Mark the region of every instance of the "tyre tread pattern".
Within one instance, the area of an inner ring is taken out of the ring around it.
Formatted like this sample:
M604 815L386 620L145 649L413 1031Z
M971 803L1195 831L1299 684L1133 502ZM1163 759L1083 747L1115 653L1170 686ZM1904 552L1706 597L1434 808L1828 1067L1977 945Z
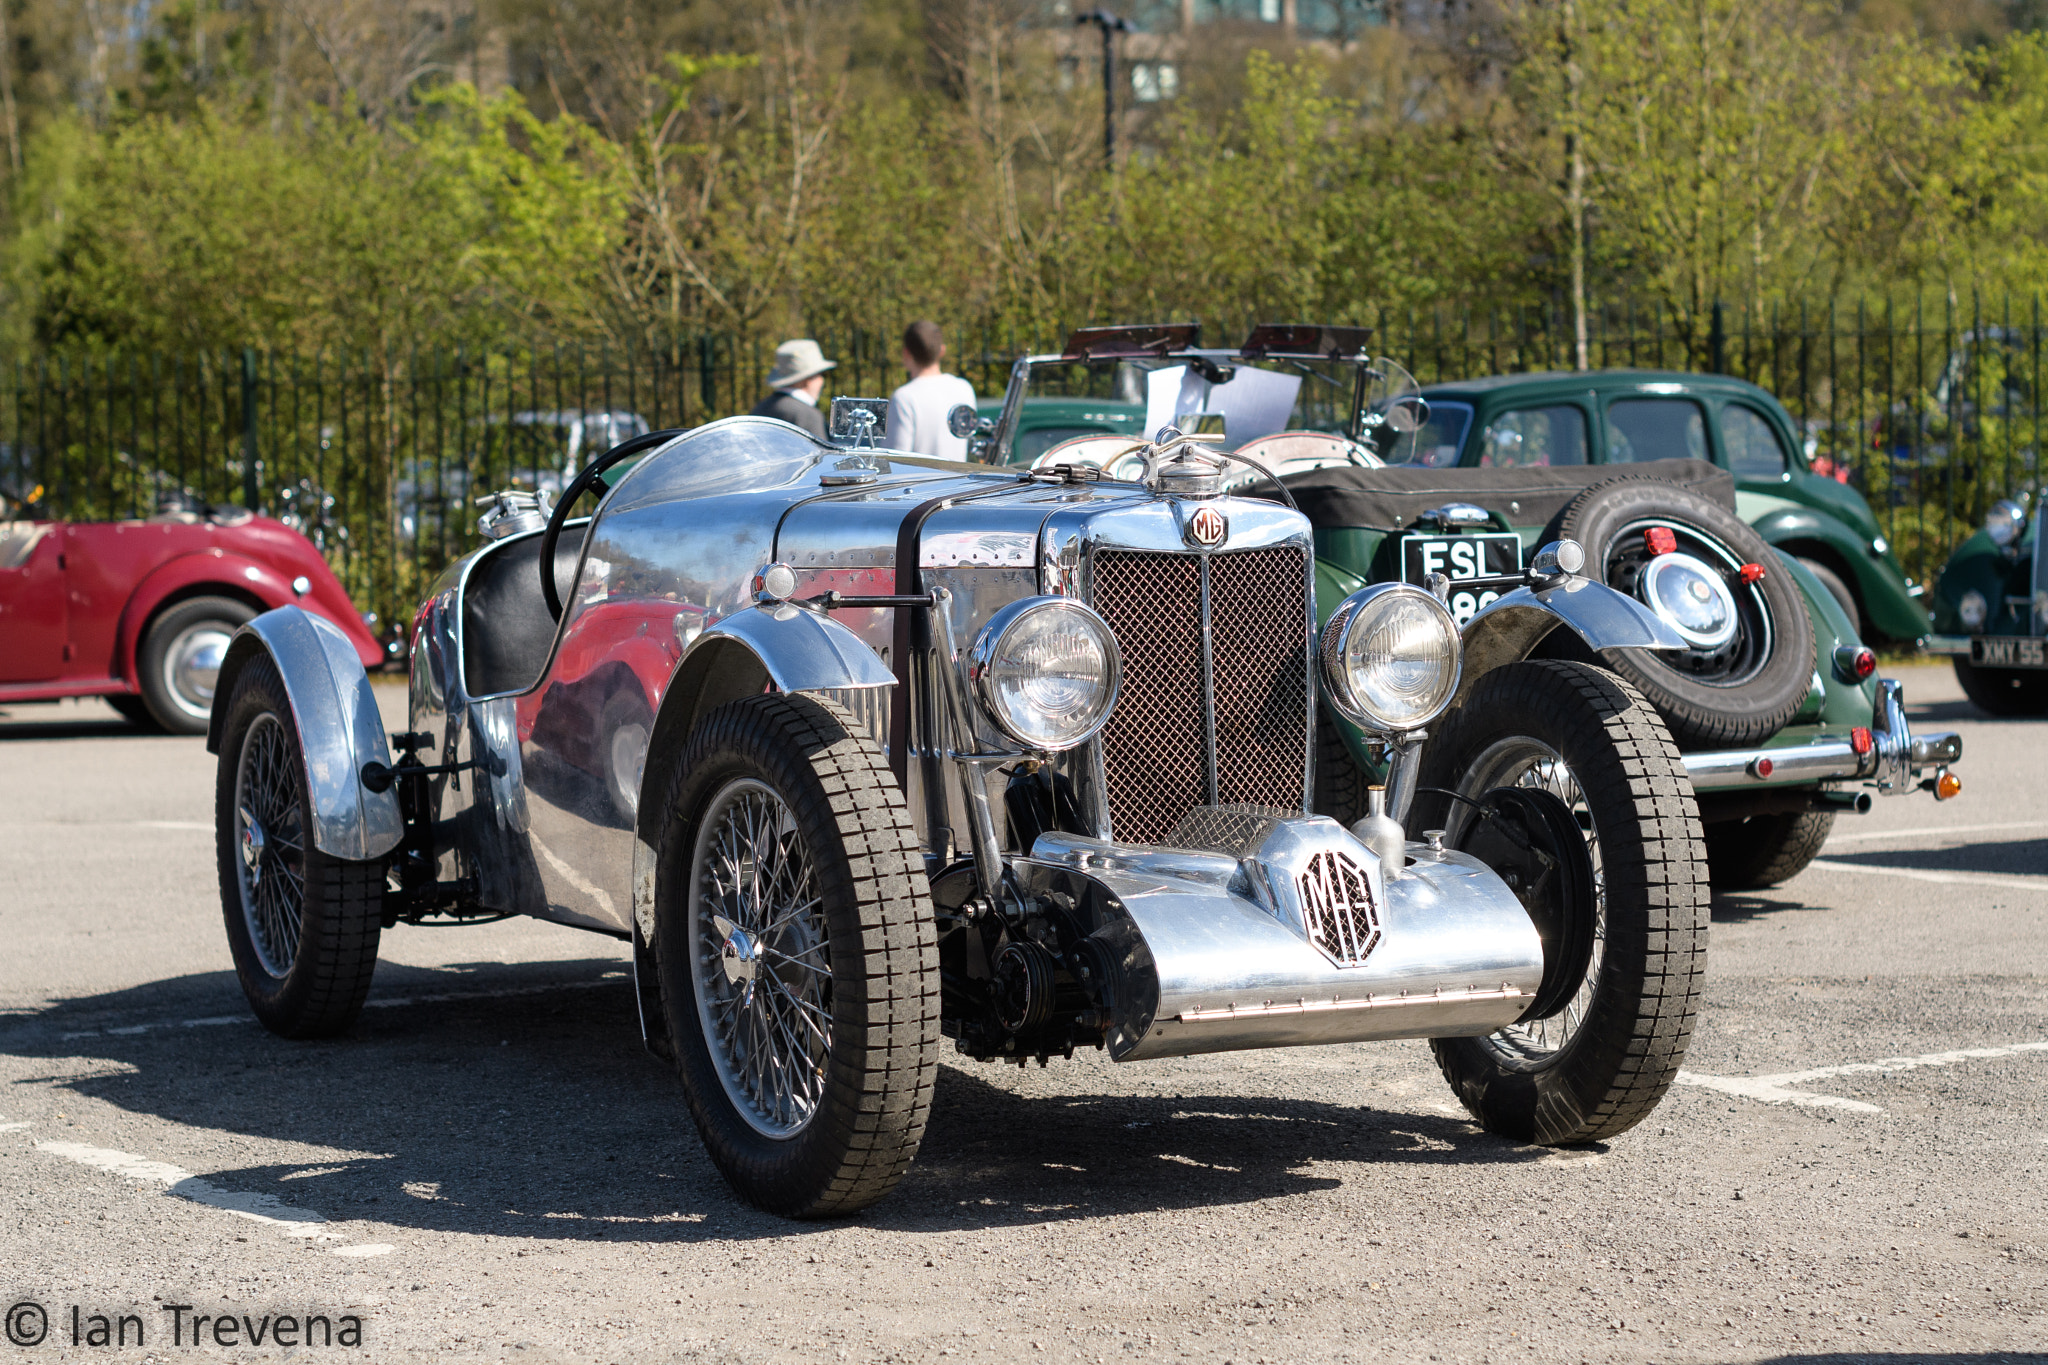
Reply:
M1704 840L1692 789L1671 736L1647 701L1627 681L1597 668L1569 661L1533 660L1503 668L1485 678L1441 728L1425 759L1422 786L1446 787L1457 779L1441 767L1504 713L1557 716L1567 748L1612 755L1603 773L1577 761L1573 766L1600 830L1602 868L1609 904L1603 971L1616 988L1597 991L1586 1023L1543 1076L1474 1066L1479 1040L1436 1040L1432 1045L1445 1078L1484 1127L1545 1145L1589 1144L1622 1133L1648 1117L1674 1082L1695 1026L1703 985L1709 916Z
M230 696L220 701L228 707L217 777L216 820L220 887L229 941L245 992L260 1021L271 1031L292 1039L331 1037L348 1029L360 1014L370 988L378 956L386 881L386 860L354 861L337 859L309 846L305 854L305 891L298 954L283 981L268 977L247 941L248 928L243 921L233 833L235 782L244 738L256 715L269 710L284 719L301 772L299 795L310 842L310 806L289 701L274 663L265 655L244 667Z
M818 1159L785 1198L767 1189L767 1171L729 1140L706 1104L729 1104L722 1093L707 1098L688 1086L693 1114L715 1160L756 1203L787 1216L810 1218L844 1215L872 1204L899 1184L915 1157L930 1117L940 1041L938 954L921 847L888 761L846 710L831 701L805 694L770 694L729 704L703 720L665 786L663 841L692 837L678 811L697 763L722 751L767 755L788 744L804 755L816 785L798 780L784 793L801 828L835 830L844 853L843 861L814 846L810 852L827 906L846 897L859 909L858 970L843 973L838 941L834 947L835 1035L824 1104L801 1138L810 1138L819 1124L829 1125L828 1140L807 1145ZM687 993L665 991L680 1063L689 1022L679 1016L694 1008ZM680 926L669 922L661 931L673 937Z

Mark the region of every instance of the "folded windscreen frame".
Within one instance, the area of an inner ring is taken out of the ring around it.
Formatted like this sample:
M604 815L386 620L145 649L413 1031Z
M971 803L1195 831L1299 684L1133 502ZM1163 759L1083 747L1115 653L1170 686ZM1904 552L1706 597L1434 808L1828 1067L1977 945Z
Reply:
M1254 359L1270 355L1339 360L1365 358L1373 332L1370 328L1350 326L1262 323L1254 327L1239 349L1245 358Z
M1087 361L1138 356L1160 356L1194 349L1200 346L1200 323L1173 323L1167 324L1080 328L1070 333L1062 353L1064 359Z

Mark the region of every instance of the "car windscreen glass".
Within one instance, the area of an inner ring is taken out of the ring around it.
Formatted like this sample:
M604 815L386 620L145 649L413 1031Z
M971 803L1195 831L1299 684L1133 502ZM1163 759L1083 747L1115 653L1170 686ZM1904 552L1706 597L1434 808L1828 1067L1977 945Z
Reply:
M1480 466L1491 468L1575 465L1587 464L1587 441L1585 413L1575 405L1565 404L1516 410L1500 414L1489 423L1482 434Z
M1703 460L1708 459L1703 411L1695 401L1679 398L1633 398L1614 401L1607 409L1607 463L1619 463L1688 458Z
M1760 414L1747 406L1731 405L1723 409L1721 422L1722 434L1727 450L1729 470L1739 478L1776 479L1784 473L1788 465L1787 454L1771 424Z
M1169 424L1191 431L1221 432L1226 450L1284 431L1346 432L1356 395L1356 363L1319 360L1272 359L1252 362L1225 356L1194 361L1179 357L1054 362L1032 366L1023 397L1024 408L1053 399L1094 399L1103 410L1103 428L1148 435ZM1022 416L1008 458L1015 462L1029 462L1023 443L1031 421ZM1046 441L1037 453L1057 442Z
M1456 464L1463 441L1473 417L1473 406L1467 403L1430 400L1430 415L1412 443L1403 442L1397 449L1410 448L1414 452L1406 464L1417 467L1446 467Z

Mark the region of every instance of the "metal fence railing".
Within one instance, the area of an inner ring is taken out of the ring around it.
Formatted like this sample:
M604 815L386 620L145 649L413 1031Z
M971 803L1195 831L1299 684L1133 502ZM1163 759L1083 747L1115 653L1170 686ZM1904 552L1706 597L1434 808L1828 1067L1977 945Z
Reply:
M476 544L474 497L512 483L555 486L592 454L633 431L686 426L749 409L760 398L773 342L702 334L639 350L552 344L463 351L416 350L289 355L258 350L190 355L36 355L0 368L0 491L18 499L43 489L34 514L81 520L148 516L170 501L259 508L299 526L321 547L359 606L402 621L440 567ZM2037 300L1999 299L1779 309L1757 317L1729 307L1690 327L1657 308L1606 307L1588 328L1591 365L1724 371L1756 382L1784 402L1803 434L1811 461L1864 493L1911 575L1926 582L1996 497L2040 493L2040 382L2045 336ZM1447 309L1374 318L1378 349L1408 364L1422 382L1572 366L1574 342L1562 311L1482 312ZM867 333L818 339L838 364L829 392L884 395L903 378L894 335ZM1001 394L1012 359L1057 337L955 328L952 365L985 397ZM1212 338L1236 338L1242 328L1210 325Z

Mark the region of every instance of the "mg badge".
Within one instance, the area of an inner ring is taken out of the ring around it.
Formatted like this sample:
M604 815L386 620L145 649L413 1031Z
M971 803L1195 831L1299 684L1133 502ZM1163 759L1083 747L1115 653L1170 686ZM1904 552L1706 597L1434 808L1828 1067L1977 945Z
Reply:
M1197 508L1188 521L1186 535L1192 543L1207 548L1212 548L1222 543L1228 535L1228 523L1224 515L1214 507L1206 504Z

